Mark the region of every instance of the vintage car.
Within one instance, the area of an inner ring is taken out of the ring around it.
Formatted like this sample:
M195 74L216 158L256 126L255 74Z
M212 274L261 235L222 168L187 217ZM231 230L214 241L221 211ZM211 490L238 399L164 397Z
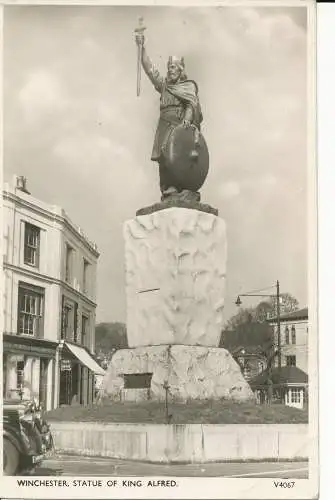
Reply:
M53 450L53 441L49 426L43 417L41 408L34 402L27 402L11 400L4 400L3 405L3 474L9 476L18 475L34 469L46 456L50 455Z

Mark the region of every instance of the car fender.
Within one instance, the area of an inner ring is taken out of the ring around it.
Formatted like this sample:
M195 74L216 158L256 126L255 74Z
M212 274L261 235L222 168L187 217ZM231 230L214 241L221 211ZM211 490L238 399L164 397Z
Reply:
M21 439L16 436L16 432L13 430L4 428L3 431L3 438L7 438L16 448L20 454L26 454L27 452L23 443Z

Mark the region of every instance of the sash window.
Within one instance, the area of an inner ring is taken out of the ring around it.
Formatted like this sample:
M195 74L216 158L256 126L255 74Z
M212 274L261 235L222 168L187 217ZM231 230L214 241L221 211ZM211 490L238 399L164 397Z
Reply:
M24 263L31 266L38 267L39 265L40 241L40 230L39 228L28 223L25 223L24 249Z
M27 285L19 285L18 304L18 333L22 335L28 335L37 337L41 337L43 333L43 314L44 290L39 288Z

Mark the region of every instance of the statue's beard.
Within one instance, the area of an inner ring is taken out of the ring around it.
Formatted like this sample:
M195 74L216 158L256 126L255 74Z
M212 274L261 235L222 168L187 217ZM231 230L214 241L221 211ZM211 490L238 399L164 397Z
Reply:
M181 77L180 73L179 75L174 76L167 74L166 81L167 79L167 83L175 84L176 83L180 80L180 75Z

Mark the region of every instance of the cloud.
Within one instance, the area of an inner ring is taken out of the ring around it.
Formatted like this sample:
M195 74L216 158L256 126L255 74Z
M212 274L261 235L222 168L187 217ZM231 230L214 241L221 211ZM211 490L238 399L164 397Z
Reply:
M264 188L270 188L276 186L277 182L278 182L277 178L272 174L270 173L265 175L261 178L260 183Z
M223 183L219 188L220 193L224 200L229 200L233 198L234 198L240 194L240 186L238 182L234 181L230 181Z
M140 184L142 176L140 169L135 169L136 162L128 148L116 141L102 135L84 134L73 135L75 136L64 137L53 147L53 153L57 159L64 163L70 169L84 180L85 179L94 184L100 189L104 186L111 190L118 191L120 186L116 181L116 178L120 173L118 169L118 165L122 165L122 173L121 180L123 179L125 183L129 183L129 175L132 179L132 183Z
M111 143L108 138L101 136L95 136L77 135L79 136L67 137L62 138L53 148L53 153L62 161L66 163L74 169L78 168L82 174L85 173L86 168L95 165L101 165L111 150Z
M18 94L18 98L23 110L25 118L30 122L37 122L42 119L47 115L54 114L64 110L66 102L61 85L57 76L42 69L39 69L32 72L27 76L24 84Z

